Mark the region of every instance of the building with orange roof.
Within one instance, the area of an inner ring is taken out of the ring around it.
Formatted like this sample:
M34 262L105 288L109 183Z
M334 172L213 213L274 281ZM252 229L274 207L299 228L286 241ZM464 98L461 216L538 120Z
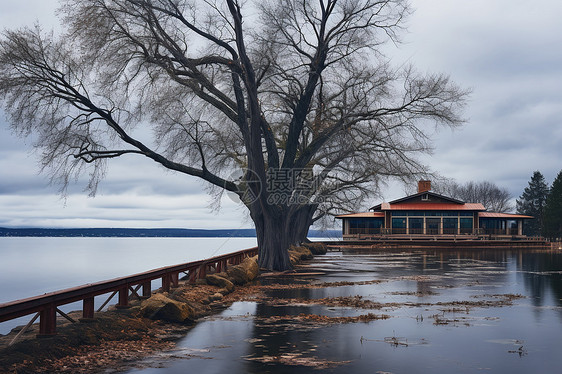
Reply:
M437 237L449 237L470 239L484 236L504 239L509 238L513 239L524 238L522 231L523 221L534 217L524 215L505 213L488 212L481 203L468 203L431 192L431 181L419 181L418 186L418 193L386 203L384 202L370 208L369 212L356 213L340 215L335 217L342 220L342 232L344 240L350 240L376 238L383 236L403 236L420 238Z

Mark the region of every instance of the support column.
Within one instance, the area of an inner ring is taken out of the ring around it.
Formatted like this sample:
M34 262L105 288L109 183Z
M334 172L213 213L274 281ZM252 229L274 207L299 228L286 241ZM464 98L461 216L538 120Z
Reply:
M406 233L409 234L410 234L409 227L409 218L407 217L405 218L406 224Z
M522 225L523 221L522 220L518 220L517 223L518 235L521 236L522 236Z
M86 321L94 319L94 297L88 297L83 300L83 311L82 318L80 319L81 323L82 321Z
M164 274L162 278L162 290L165 292L169 292L171 287L171 279L170 274Z
M205 278L207 274L207 265L206 263L202 265L201 265L198 272L198 278L201 279ZM239 264L240 263L239 258L239 256L236 256L236 259L235 264Z
M49 305L44 309L40 311L40 327L38 336L44 337L45 336L51 336L56 334L56 305Z
M118 303L115 307L121 309L129 308L130 306L128 301L129 293L129 286L127 285L123 285L125 286L120 287L118 293L119 293L118 298Z
M151 296L151 281L147 281L142 284L142 294L141 298L150 298Z
M197 276L197 269L195 268L191 268L187 271L189 271L189 282L192 284L196 282Z

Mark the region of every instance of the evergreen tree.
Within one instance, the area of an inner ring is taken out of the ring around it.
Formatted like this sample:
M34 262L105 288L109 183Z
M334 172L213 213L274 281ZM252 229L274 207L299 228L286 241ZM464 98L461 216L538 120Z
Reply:
M516 202L517 212L519 214L529 215L535 218L526 222L523 229L523 234L530 236L540 235L543 228L543 214L549 189L545 181L544 177L539 171L535 171L530 181L528 186L520 197Z
M546 205L544 209L543 223L544 227L543 235L552 239L553 239L562 237L562 171L560 171L553 183L547 198Z

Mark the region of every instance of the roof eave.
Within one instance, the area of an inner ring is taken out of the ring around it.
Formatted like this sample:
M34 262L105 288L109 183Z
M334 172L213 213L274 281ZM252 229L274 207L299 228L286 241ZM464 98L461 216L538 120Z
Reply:
M429 191L426 191L422 192L411 195L398 199L392 201L387 204L395 204L409 199L418 197L427 194L458 204L466 204L463 201L442 195ZM380 204L372 207L368 210L372 210L372 211L381 209L382 203Z

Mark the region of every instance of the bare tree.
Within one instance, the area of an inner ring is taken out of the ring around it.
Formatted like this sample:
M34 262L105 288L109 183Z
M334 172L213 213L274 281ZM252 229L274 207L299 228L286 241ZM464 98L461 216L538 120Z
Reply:
M466 202L477 203L482 203L485 208L494 212L503 213L512 211L513 207L511 203L512 196L506 188L502 188L489 181L477 182L468 182L464 184L460 184L455 181L450 180L443 181L435 186L435 192Z
M429 135L436 124L458 125L467 93L453 84L446 75L420 75L411 67L393 69L379 47L385 42L398 42L398 34L409 11L406 0L320 0L264 1L242 5L240 1L139 0L65 0L61 9L68 32L59 39L38 29L6 31L0 43L0 93L14 128L22 135L36 133L45 169L64 186L83 171L90 174L89 190L93 195L109 160L129 153L146 157L171 170L206 180L215 190L236 192L248 209L257 231L260 267L282 271L291 268L287 251L289 245L305 240L310 225L319 218L356 207L388 177L408 178L427 171L415 156L430 149ZM154 137L152 143L141 142L137 134L150 128Z

